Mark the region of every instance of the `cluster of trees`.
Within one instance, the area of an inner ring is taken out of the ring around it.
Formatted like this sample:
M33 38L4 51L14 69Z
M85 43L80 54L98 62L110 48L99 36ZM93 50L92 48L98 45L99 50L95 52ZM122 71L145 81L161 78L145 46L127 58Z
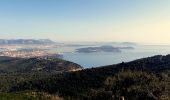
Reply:
M141 71L137 71L123 70L125 71L121 71L116 74L112 76L109 76L105 78L95 76L95 78L89 78L89 76L84 74L83 76L79 73L75 74L72 73L73 76L68 77L58 76L54 75L47 78L39 79L41 80L28 81L18 84L10 89L12 92L19 91L30 90L47 92L52 94L56 94L63 97L67 100L121 100L119 99L123 98L126 100L168 100L169 98L169 85L168 80L158 75L153 73L149 73Z

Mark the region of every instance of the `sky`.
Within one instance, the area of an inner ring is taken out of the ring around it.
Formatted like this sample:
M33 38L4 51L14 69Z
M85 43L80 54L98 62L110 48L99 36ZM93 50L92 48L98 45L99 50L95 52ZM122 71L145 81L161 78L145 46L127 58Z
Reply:
M129 42L148 43L155 43L170 44L170 0L0 0L0 38L6 39L27 38L35 39L46 38L51 39L57 41L100 41L98 42L109 41L123 42L127 41Z

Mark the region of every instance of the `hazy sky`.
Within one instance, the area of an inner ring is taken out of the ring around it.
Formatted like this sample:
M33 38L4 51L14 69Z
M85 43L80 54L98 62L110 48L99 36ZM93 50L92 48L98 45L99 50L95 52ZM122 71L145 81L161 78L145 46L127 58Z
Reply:
M170 0L0 0L0 38L48 38L59 41L130 41L134 42L157 43L166 43L170 44Z

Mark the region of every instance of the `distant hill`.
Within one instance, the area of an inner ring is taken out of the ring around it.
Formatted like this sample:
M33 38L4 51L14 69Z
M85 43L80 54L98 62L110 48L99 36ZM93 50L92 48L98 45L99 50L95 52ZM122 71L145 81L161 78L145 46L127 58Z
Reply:
M101 69L114 70L116 72L122 70L122 69L127 70L127 69L132 70L136 70L147 71L151 72L160 73L165 71L170 70L170 55L162 56L164 55L158 55L154 56L145 58L138 59L130 62L123 62L119 64L110 65L108 66L103 66L95 69Z
M80 65L67 61L57 58L41 59L43 58L20 58L4 57L0 57L0 74L6 73L10 74L8 73L33 73L40 72L44 73L42 72L51 73L59 73L63 72L72 71L79 69L83 69L82 68Z
M110 46L102 46L100 47L89 47L76 49L77 52L82 53L87 53L100 52L121 52L121 50L119 48Z
M108 45L102 45L104 46L94 47L90 47L80 48L76 49L76 52L81 53L87 53L100 52L110 52L117 53L121 52L122 49L135 49L132 47L115 47Z
M13 39L9 40L5 39L0 39L0 45L13 44L49 44L54 43L54 42L48 39L38 39L40 40L32 39Z
M137 43L133 42L106 42L105 45L109 45L120 46L134 46L139 45Z

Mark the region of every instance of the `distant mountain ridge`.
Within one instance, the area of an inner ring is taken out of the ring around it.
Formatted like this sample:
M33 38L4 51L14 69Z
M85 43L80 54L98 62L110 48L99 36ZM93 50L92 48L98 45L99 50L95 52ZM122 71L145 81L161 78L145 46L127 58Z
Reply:
M0 43L1 45L10 44L48 44L55 43L55 42L49 39L0 39Z

